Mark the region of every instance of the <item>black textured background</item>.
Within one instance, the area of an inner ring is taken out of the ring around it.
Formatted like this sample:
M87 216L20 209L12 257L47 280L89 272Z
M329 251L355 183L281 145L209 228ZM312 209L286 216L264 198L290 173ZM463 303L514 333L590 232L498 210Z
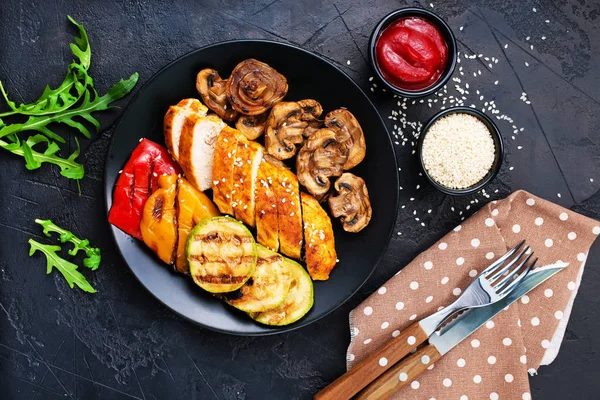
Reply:
M279 336L256 338L226 336L201 329L170 313L142 288L122 261L108 231L102 193L103 165L113 126L121 111L116 109L99 116L104 130L84 145L86 177L81 183L81 197L74 182L66 181L52 166L33 172L25 171L22 159L3 153L0 159L0 293L0 397L10 399L176 399L306 399L343 372L348 341L347 313L406 263L486 202L522 188L599 220L600 211L600 3L591 0L547 1L447 0L433 3L433 9L448 21L458 37L460 52L482 56L463 60L454 76L471 85L464 104L485 107L490 100L514 122L499 122L508 154L499 177L481 194L455 199L436 192L421 178L411 144L411 125L403 129L407 141L396 145L402 188L397 230L382 263L360 293L334 313L310 327ZM391 11L408 4L432 8L429 2L366 1L228 0L162 2L158 1L24 1L4 0L0 2L0 78L15 101L32 101L48 83L58 85L72 57L68 48L74 31L65 18L68 13L85 25L93 48L92 74L101 93L119 79L139 70L141 85L167 63L196 48L219 41L240 38L264 38L289 42L323 55L346 71L371 95L392 130L401 123L388 118L397 101L368 80L372 74L366 61L367 39L378 20ZM541 368L538 376L530 379L534 399L600 399L600 295L600 247L598 243L590 254L583 281L560 353L553 365ZM85 272L100 293L91 296L69 288L56 273L46 277L43 256L27 257L29 237L40 238L40 230L32 220L47 217L98 245L103 251L103 264L96 273ZM443 105L441 96L437 102L408 104L406 112L410 121L424 121ZM447 95L456 95L450 82Z

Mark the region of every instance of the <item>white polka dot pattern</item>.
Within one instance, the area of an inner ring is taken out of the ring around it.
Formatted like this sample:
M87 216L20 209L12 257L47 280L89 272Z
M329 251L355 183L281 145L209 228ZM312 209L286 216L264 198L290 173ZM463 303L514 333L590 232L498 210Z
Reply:
M352 315L351 344L347 354L347 362L351 366L391 339L399 337L402 331L415 321L432 313L456 299L480 270L505 253L506 249L523 239L535 250L535 256L540 258L538 266L548 265L560 259L570 265L565 270L529 293L486 324L467 340L461 343L450 353L434 364L422 354L416 359L423 369L432 370L414 380L408 376L407 371L399 371L395 377L408 386L395 399L460 399L532 400L525 370L536 371L545 353L549 357L555 356L558 343L550 342L560 322L564 320L568 310L566 306L576 293L581 266L585 263L590 244L600 233L600 224L575 213L523 192L517 192L505 200L486 206L436 243L432 248L418 256L359 306ZM381 355L373 361L380 368L388 368L391 363L389 356ZM416 341L408 346L416 347Z

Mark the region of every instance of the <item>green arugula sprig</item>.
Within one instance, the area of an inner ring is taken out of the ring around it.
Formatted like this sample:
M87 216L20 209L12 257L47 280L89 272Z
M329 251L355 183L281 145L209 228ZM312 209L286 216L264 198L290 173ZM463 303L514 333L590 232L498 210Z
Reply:
M43 115L55 113L69 108L79 100L83 95L87 86L93 86L93 79L87 74L91 61L91 50L87 34L83 26L75 21L71 16L67 16L70 21L78 28L80 36L75 38L75 43L71 43L70 46L73 54L79 61L75 61L69 65L67 74L61 85L57 89L52 89L47 86L39 99L30 104L22 104L17 107L15 103L9 100L8 95L0 81L0 91L11 111L0 113L0 117L8 116L17 114L26 115Z
M53 268L56 268L64 277L71 288L76 285L81 289L90 293L96 293L96 291L82 274L78 270L77 265L61 257L57 252L61 251L61 246L40 243L32 239L29 240L30 247L29 256L31 257L36 251L40 251L45 255L47 262L47 274L51 273ZM50 220L46 220L36 219L35 222L42 226L44 235L50 237L52 233L58 233L60 242L63 243L69 242L73 244L73 248L67 252L71 256L76 256L81 251L85 252L86 256L83 261L84 266L92 270L96 270L99 266L101 261L101 256L99 248L92 247L87 239L80 239L71 232L55 224Z
M71 242L74 246L73 249L69 250L68 254L75 257L79 251L84 251L87 257L83 261L84 266L93 270L97 269L100 263L101 259L100 249L90 246L89 240L85 239L80 239L71 232L60 227L55 224L50 220L44 220L36 219L35 222L43 227L43 233L48 237L50 237L52 232L60 234L59 238L61 243Z
M27 116L26 122L9 124L0 119L0 147L14 154L24 157L27 170L39 169L43 163L55 164L60 168L60 172L64 177L77 180L83 178L85 172L83 165L76 161L80 154L78 141L76 151L66 158L59 156L60 147L58 143L66 143L65 139L53 131L48 125L55 123L64 124L78 131L87 138L91 138L91 133L84 123L94 125L96 132L100 129L100 122L91 114L112 108L111 104L128 94L136 84L139 76L136 72L128 78L118 82L104 95L100 96L94 88L93 79L88 73L91 63L91 50L87 34L83 26L68 15L69 20L78 28L79 36L74 37L75 43L71 43L70 47L75 59L69 66L64 80L58 88L52 89L48 86L35 102L18 106L8 98L8 94L0 81L0 92L11 110L0 114L0 118L18 116ZM24 140L19 138L19 133L32 132L40 132Z
M68 158L62 158L56 154L60 149L58 145L41 134L37 134L28 138L25 142L21 142L17 137L13 137L11 141L6 142L0 138L0 148L4 148L14 154L24 157L26 163L25 165L28 170L32 170L40 168L43 163L49 163L57 165L60 169L60 174L66 178L78 180L84 178L84 167L79 163L76 160L80 153L79 143L76 138L77 148ZM41 143L42 145L46 144L46 150L42 152L35 149L33 147Z
M57 252L61 250L61 246L42 244L32 239L29 240L30 247L29 256L32 256L36 251L40 251L46 256L47 264L47 274L51 273L54 266L62 274L71 288L72 288L76 285L85 292L92 293L96 293L96 291L82 274L77 271L78 266L60 257Z

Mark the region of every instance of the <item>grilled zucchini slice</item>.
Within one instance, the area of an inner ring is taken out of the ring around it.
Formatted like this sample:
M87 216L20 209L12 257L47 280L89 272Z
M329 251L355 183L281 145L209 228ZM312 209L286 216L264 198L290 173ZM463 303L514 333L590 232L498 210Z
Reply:
M201 221L189 234L187 244L187 257L190 268L190 272L195 283L206 291L213 293L222 293L229 292L239 289L253 274L257 260L257 246L249 230L241 223L230 217L212 217Z
M255 271L249 280L237 291L225 294L225 301L229 304L242 311L249 312L260 312L272 309L279 306L287 296L290 289L291 279L291 273L282 256L269 250L265 247L258 244L257 247L258 253L258 257Z
M251 318L260 323L268 325L279 326L287 325L297 321L301 318L312 308L314 300L313 285L311 278L303 267L290 259L284 258L284 262L288 267L291 273L292 280L289 292L287 296L281 305L273 309L262 312L249 314Z

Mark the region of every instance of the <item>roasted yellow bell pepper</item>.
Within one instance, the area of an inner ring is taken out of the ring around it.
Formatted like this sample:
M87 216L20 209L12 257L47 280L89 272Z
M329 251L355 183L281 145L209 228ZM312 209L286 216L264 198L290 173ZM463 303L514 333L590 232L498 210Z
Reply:
M160 176L158 182L159 189L157 190L149 197L144 206L140 227L143 240L147 246L155 252L162 261L171 264L175 261L177 241L176 209L177 183L178 176L176 174Z
M183 273L189 273L189 267L186 255L186 244L188 235L194 226L202 220L206 218L216 216L220 214L212 201L202 192L198 190L184 178L178 178L178 192L177 196L178 208L178 215L177 219L178 225L178 241L176 263L176 270Z

